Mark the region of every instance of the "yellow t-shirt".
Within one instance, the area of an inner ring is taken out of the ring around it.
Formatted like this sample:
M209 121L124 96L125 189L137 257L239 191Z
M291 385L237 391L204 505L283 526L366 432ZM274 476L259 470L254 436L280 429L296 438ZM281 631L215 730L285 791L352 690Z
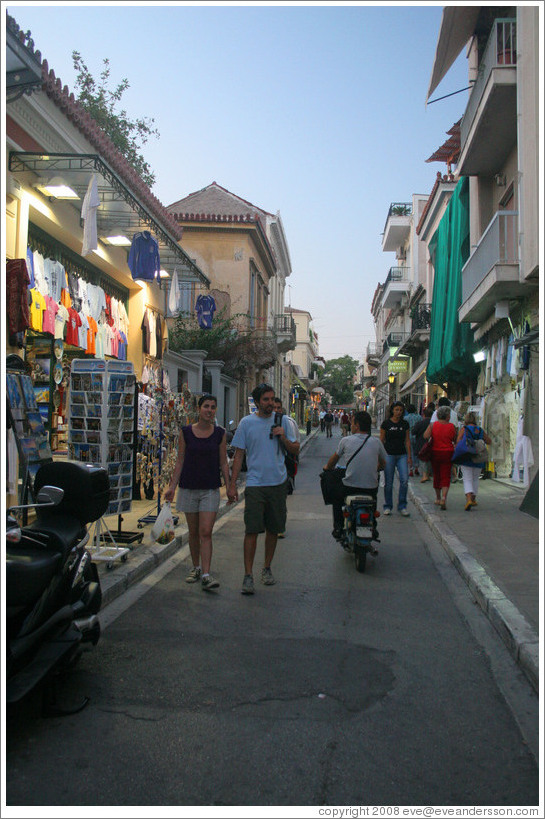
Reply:
M35 288L30 291L32 299L30 307L30 314L31 328L41 332L43 329L43 312L46 308L46 302L44 296Z

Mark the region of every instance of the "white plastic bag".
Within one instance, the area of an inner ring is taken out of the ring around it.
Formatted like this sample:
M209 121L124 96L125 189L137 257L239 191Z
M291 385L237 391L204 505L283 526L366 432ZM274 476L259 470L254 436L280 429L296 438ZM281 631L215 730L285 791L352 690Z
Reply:
M159 513L151 529L151 539L162 544L170 542L175 537L174 528L174 522L171 510L171 505L169 502L165 502L161 508Z

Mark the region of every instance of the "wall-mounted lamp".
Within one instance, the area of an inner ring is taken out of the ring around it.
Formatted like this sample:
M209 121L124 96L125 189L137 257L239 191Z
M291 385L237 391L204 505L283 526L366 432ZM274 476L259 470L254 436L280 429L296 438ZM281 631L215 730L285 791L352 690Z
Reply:
M486 353L484 350L480 350L473 355L475 363L478 363L483 361L486 360Z
M170 275L166 270L162 269L160 271L160 278L169 278L170 276Z
M34 187L46 196L57 199L72 200L79 200L80 198L76 191L75 191L60 177L54 177L50 180L40 179L34 183Z
M389 383L393 385L395 381L396 375L395 373L389 373L388 378Z

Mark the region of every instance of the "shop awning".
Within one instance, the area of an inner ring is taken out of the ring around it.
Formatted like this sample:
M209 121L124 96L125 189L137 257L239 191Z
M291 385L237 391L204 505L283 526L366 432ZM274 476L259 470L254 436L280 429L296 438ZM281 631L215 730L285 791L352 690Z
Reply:
M76 191L80 199L74 201L74 207L79 213L93 172L97 175L98 189L101 203L97 211L97 226L99 237L117 233L125 234L131 240L134 233L144 230L150 230L158 242L161 266L171 276L176 268L181 279L198 281L207 287L211 286L209 279L182 249L173 233L152 214L146 205L139 200L115 171L97 154L43 154L27 152L9 152L9 171L31 187L41 178L61 177L64 182Z
M476 367L473 357L476 347L469 323L459 323L458 311L461 301L461 271L469 256L469 180L464 176L455 188L447 208L429 245L429 250L434 270L434 278L427 374L427 380L431 383L442 384L449 381L467 383L476 375Z
M448 6L443 9L441 25L436 50L431 78L426 100L427 101L440 83L474 32L481 6Z
M400 394L402 395L409 391L413 386L425 373L427 365L427 354L425 359L417 368L410 377L403 385L400 390Z

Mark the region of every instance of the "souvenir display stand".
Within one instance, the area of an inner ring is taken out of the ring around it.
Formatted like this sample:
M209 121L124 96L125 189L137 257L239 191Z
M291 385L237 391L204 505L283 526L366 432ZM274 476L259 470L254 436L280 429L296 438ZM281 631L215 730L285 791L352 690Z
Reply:
M145 515L138 520L138 527L142 528L146 523L154 523L161 508L161 497L168 488L177 457L179 435L181 427L191 422L195 416L195 399L186 387L181 394L170 393L168 381L165 385L162 369L158 379L149 389L150 395L141 396L138 425L139 431L137 462L137 473L144 487L152 488L157 485L157 501ZM178 522L178 517L174 515L175 526Z
M133 363L125 361L94 359L74 359L71 366L69 410L69 455L72 460L99 464L107 470L110 482L110 499L106 516L130 511L132 500L134 433L134 406L135 380ZM115 559L125 561L130 550L119 546L105 521L101 518L95 522L93 534L94 549L92 553L93 560L105 561L110 569Z
M29 494L35 500L33 488L35 475L41 465L52 461L52 455L46 429L36 401L35 391L30 376L20 371L7 369L6 374L7 408L7 417L14 434L19 460L20 487L19 503L24 504L28 503ZM26 524L28 510L24 510L24 519Z

